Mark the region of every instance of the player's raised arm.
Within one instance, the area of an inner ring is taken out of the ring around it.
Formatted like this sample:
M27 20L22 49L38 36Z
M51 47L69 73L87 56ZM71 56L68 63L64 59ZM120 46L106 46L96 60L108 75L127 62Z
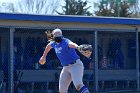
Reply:
M72 48L78 48L78 45L77 44L72 42L71 40L68 44L69 47Z
M51 49L52 48L50 44L50 42L46 47L42 56L39 61L39 62L41 65L45 64L46 60L46 57L48 53Z
M73 41L69 41L68 45L70 48L74 48L78 50L81 54L88 58L90 58L91 54L92 54L92 45L88 44L76 45L78 44L71 42Z

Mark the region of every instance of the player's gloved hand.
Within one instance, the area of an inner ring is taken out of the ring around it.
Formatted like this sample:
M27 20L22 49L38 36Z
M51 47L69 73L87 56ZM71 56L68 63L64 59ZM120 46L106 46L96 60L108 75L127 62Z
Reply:
M45 58L42 56L39 61L40 64L43 65L46 63L46 58Z
M86 57L89 58L90 58L90 57L92 53L92 45L88 44L83 44L81 45L76 47L77 50Z
M82 48L81 46L77 46L76 48L79 52L80 50L81 52Z

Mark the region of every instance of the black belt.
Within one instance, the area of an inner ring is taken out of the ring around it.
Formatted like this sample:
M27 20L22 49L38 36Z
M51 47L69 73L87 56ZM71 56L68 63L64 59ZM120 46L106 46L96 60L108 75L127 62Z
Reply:
M74 63L70 63L63 66L68 66L72 65L76 63L76 61L72 62Z

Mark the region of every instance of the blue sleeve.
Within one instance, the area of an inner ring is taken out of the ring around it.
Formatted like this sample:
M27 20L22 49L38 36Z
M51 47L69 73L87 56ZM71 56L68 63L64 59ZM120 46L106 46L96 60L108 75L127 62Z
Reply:
M49 43L50 46L54 48L55 44L55 42L53 41Z
M66 40L66 41L68 44L73 41L70 41L72 40L67 39Z

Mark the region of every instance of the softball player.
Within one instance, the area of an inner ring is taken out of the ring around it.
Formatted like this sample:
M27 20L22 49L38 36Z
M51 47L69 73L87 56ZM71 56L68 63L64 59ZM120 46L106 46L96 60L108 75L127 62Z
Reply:
M53 29L53 33L52 31L54 41L51 41L46 47L42 57L40 58L39 63L43 65L46 61L46 57L51 48L54 48L57 56L60 61L62 66L63 66L63 68L60 74L59 85L59 92L62 93L66 93L68 92L68 88L72 80L73 82L73 83L76 89L82 93L89 93L89 91L85 85L84 85L82 80L83 76L83 72L84 68L82 61L81 61L79 56L77 54L75 50L78 46L76 43L74 43L68 39L63 37L62 35L62 31L59 29L55 29L54 31Z

